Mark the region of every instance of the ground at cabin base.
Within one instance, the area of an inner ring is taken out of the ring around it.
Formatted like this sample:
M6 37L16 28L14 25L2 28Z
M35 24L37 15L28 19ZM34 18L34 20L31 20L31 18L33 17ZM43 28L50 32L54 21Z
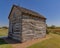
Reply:
M44 39L33 40L25 43L22 43L22 44L18 43L17 44L10 44L10 43L6 43L5 40L2 39L0 39L0 48L60 48L60 35L57 34L49 34L49 35L48 34L46 38L43 38ZM0 36L3 36L4 35L5 36L7 34L5 33L7 31L3 30L4 33L2 33L2 30L0 32L1 35ZM5 31L5 32L4 32ZM47 38L47 39L46 38Z
M13 44L10 45L14 48L27 48L27 47L40 42L45 40L51 38L48 34L46 37L41 39L37 39L29 41L22 43L15 43L14 45L14 41ZM10 41L6 40L4 41L8 41L6 42L11 43L13 41L8 40Z

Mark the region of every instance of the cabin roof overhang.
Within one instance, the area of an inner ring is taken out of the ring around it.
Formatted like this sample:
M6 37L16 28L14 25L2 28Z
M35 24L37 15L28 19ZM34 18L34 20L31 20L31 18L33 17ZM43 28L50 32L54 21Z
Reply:
M46 18L40 14L31 10L21 7L14 5L13 5L9 15L8 18L9 19L12 11L14 7L15 7L21 11L23 13L31 15L34 17L34 16L37 17L42 18L46 20Z

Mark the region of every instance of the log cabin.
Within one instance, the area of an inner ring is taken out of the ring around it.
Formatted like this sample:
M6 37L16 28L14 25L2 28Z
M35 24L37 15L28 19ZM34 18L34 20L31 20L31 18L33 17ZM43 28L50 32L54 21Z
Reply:
M9 15L8 17L9 21L9 28L8 37L13 38L13 39L21 42L25 42L33 39L43 38L46 37L46 18L40 14L36 12L22 7L15 5L13 5Z

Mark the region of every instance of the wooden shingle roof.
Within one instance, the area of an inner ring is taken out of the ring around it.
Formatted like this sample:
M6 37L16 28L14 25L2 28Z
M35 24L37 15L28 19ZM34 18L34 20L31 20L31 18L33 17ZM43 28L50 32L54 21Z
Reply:
M15 5L13 5L13 6L10 13L8 18L9 18L12 11L14 7L15 7L21 11L22 12L34 15L34 16L46 19L45 17L40 14L36 12L25 8Z

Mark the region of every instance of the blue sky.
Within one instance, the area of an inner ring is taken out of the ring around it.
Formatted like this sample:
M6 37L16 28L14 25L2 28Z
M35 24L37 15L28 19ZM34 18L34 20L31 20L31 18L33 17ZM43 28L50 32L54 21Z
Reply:
M37 12L41 14L47 18L47 21L46 21L48 25L53 25L60 26L60 0L0 0L0 26L6 26L7 25L8 27L9 21L8 23L8 18L12 5L14 4L27 8Z

